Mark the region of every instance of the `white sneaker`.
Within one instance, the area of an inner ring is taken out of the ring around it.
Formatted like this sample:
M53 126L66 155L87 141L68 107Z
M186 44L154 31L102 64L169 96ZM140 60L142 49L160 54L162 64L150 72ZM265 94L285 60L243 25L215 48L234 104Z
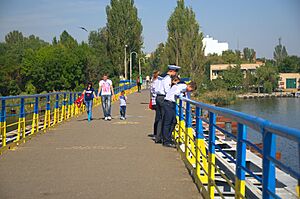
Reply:
M107 119L110 120L112 119L111 116L108 116Z
M124 117L120 117L120 120L124 120Z
M108 117L105 117L104 120L108 120Z

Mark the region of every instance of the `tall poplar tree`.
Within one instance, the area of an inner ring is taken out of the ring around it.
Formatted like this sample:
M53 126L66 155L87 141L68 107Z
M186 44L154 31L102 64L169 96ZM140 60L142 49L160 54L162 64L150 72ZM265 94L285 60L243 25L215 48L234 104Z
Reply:
M195 80L204 73L203 66L204 52L202 40L203 40L203 33L200 31L199 24L196 19L194 11L190 8L186 7L183 0L177 0L177 6L167 22L168 34L168 38L166 43L165 52L168 58L169 64L174 64L178 65L182 67L181 75L190 77Z
M106 7L107 19L106 29L107 31L107 49L108 55L111 59L112 64L114 72L114 75L124 75L124 57L125 45L127 45L127 59L130 52L134 51L140 54L143 43L142 34L142 26L141 21L138 17L138 13L137 9L134 5L134 0L111 0L111 4Z

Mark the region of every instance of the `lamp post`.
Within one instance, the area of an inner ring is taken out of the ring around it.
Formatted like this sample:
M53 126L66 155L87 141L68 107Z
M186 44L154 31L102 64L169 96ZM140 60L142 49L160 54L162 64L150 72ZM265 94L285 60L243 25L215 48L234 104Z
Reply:
M140 59L139 57L139 77L141 77L141 62L140 64L141 58L145 64L145 60L142 56Z
M136 54L136 57L139 55L134 51L130 53L130 84L132 81L132 54Z
M124 77L126 81L127 79L127 64L126 55L126 51L127 45L125 45L124 51L125 49L125 53L124 56L125 54L124 59L124 74L125 72Z

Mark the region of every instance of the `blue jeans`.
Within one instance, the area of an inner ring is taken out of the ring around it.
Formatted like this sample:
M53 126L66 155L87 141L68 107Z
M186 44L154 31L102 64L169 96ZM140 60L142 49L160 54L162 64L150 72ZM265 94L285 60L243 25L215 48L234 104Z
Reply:
M102 105L104 116L104 117L108 117L110 116L111 118L111 95L102 95L101 97L102 101Z
M124 117L125 119L126 111L126 106L120 106L120 113L121 117Z
M92 110L93 100L88 100L86 101L85 101L87 113L88 115L88 120L91 120L92 118Z

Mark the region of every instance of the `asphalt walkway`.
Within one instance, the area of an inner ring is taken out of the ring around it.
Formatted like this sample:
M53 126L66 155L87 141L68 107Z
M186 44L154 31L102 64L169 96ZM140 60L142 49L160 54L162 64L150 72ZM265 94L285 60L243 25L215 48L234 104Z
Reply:
M136 93L128 96L127 114L129 118L125 121L119 120L119 110L118 103L113 105L113 121L102 121L102 111L100 107L94 108L94 120L89 123L86 119L86 114L59 125L36 137L12 151L8 151L0 156L0 199L38 199L42 198L75 199L104 199L126 198L133 199L160 198L185 199L201 198L201 197L187 170L175 149L166 148L154 143L148 135L152 133L152 128L154 113L148 109L148 90L141 93Z

